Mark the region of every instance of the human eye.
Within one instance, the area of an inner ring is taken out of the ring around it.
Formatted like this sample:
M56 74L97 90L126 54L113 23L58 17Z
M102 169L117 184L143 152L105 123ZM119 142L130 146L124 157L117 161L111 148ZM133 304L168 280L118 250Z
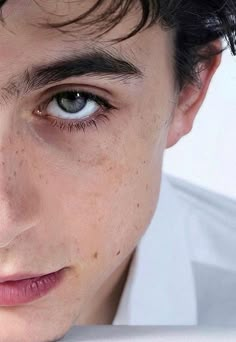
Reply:
M85 131L86 128L93 125L97 128L99 120L110 120L109 116L111 111L117 109L117 108L112 105L104 98L87 91L81 91L75 87L71 89L65 89L61 91L57 91L35 109L33 113L42 119L47 120L52 126L63 130L67 129L69 132L81 130Z

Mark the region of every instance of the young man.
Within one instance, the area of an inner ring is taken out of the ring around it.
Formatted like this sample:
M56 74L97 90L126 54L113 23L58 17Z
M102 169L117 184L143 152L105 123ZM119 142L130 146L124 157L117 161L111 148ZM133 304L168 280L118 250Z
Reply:
M211 80L220 63L222 48L221 38L226 37L230 48L235 53L235 29L236 1L175 0L171 1L148 0L86 1L18 1L2 1L0 76L0 309L0 341L44 342L59 339L74 326L89 324L197 324L198 304L204 291L194 293L193 269L187 252L191 245L186 243L185 234L201 234L196 227L197 221L203 219L202 229L218 213L217 227L226 227L220 220L224 212L221 198L212 196L174 180L162 175L162 163L164 151L174 145L191 130L196 115L204 99ZM233 219L232 202L225 200L225 206ZM200 240L193 237L191 251L195 251ZM211 292L212 282L206 286ZM200 279L202 269L197 268ZM207 306L202 316L209 312ZM197 211L196 200L201 209Z

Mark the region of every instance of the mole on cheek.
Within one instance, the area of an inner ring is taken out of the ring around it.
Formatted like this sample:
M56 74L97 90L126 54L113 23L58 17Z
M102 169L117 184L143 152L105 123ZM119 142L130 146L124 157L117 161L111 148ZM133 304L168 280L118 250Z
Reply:
M117 257L120 253L120 250L116 253Z
M95 252L93 256L95 260L96 259L98 258L98 252Z

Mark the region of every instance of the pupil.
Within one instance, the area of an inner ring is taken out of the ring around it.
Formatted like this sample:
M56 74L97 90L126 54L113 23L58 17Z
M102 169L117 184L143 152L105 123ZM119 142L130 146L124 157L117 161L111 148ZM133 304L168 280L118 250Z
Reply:
M76 113L80 111L85 107L87 101L83 96L82 98L78 92L65 92L60 94L56 97L56 98L59 106L62 110L71 113Z

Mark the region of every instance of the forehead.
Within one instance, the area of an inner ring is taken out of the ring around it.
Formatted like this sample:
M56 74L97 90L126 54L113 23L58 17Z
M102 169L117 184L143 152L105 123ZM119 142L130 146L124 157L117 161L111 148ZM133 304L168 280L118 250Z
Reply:
M66 50L72 48L76 45L77 48L85 48L94 44L99 47L108 47L115 50L118 46L120 50L122 46L130 45L130 41L123 44L115 44L111 45L110 40L123 36L130 32L135 25L137 25L139 13L130 13L107 34L103 35L99 40L96 35L102 32L99 27L96 27L96 18L104 12L105 8L110 2L105 0L100 8L87 16L86 19L93 20L93 24L86 26L83 21L76 19L91 9L93 5L97 3L97 0L76 1L54 0L8 0L2 8L2 13L3 21L0 25L1 62L6 55L8 59L12 55L22 57L22 54L27 57L27 47L31 49L31 56L37 54L41 48L40 55L46 54L50 50L56 53L57 47L60 52L62 46ZM53 28L49 25L57 23L61 27ZM76 22L67 26L63 24L72 21Z
M111 20L111 15L104 17L108 9L113 11L113 15L118 15L122 7L123 6L117 6L115 11L110 0L88 0L84 1L64 0L8 0L2 8L3 25L1 26L9 31L16 32L21 32L27 29L27 31L32 33L34 31L43 34L42 27L51 29L46 30L48 35L58 34L66 31L70 34L76 33L83 40L86 36L92 41L100 33L103 26L104 32L108 27L108 21ZM138 6L129 10L126 15L121 18L123 30L119 24L117 32L126 33L136 24L137 24L141 14L141 8ZM56 29L53 30L53 25L58 25ZM99 7L95 5L100 4ZM70 22L70 24L63 25Z
M91 46L110 52L115 56L122 57L130 61L145 73L146 64L155 65L156 71L164 65L161 60L165 59L170 51L171 40L169 34L163 31L158 25L122 42L111 44L110 41L128 34L135 26L139 21L141 12L136 8L130 11L130 13L125 17L109 32L98 38L96 34L91 34L91 26L86 27L78 21L75 25L61 26L66 28L66 33L61 32L61 28L57 29L44 27L45 24L62 23L75 19L90 9L98 0L75 1L37 0L8 0L2 9L3 22L0 28L0 43L1 47L0 62L0 83L2 87L6 83L6 79L10 79L10 84L14 83L14 75L18 75L32 66L45 64L51 61L71 53L75 49L82 51L90 50ZM102 7L89 15L89 20L94 19L106 9L111 2L105 0ZM11 68L7 67L11 64Z

